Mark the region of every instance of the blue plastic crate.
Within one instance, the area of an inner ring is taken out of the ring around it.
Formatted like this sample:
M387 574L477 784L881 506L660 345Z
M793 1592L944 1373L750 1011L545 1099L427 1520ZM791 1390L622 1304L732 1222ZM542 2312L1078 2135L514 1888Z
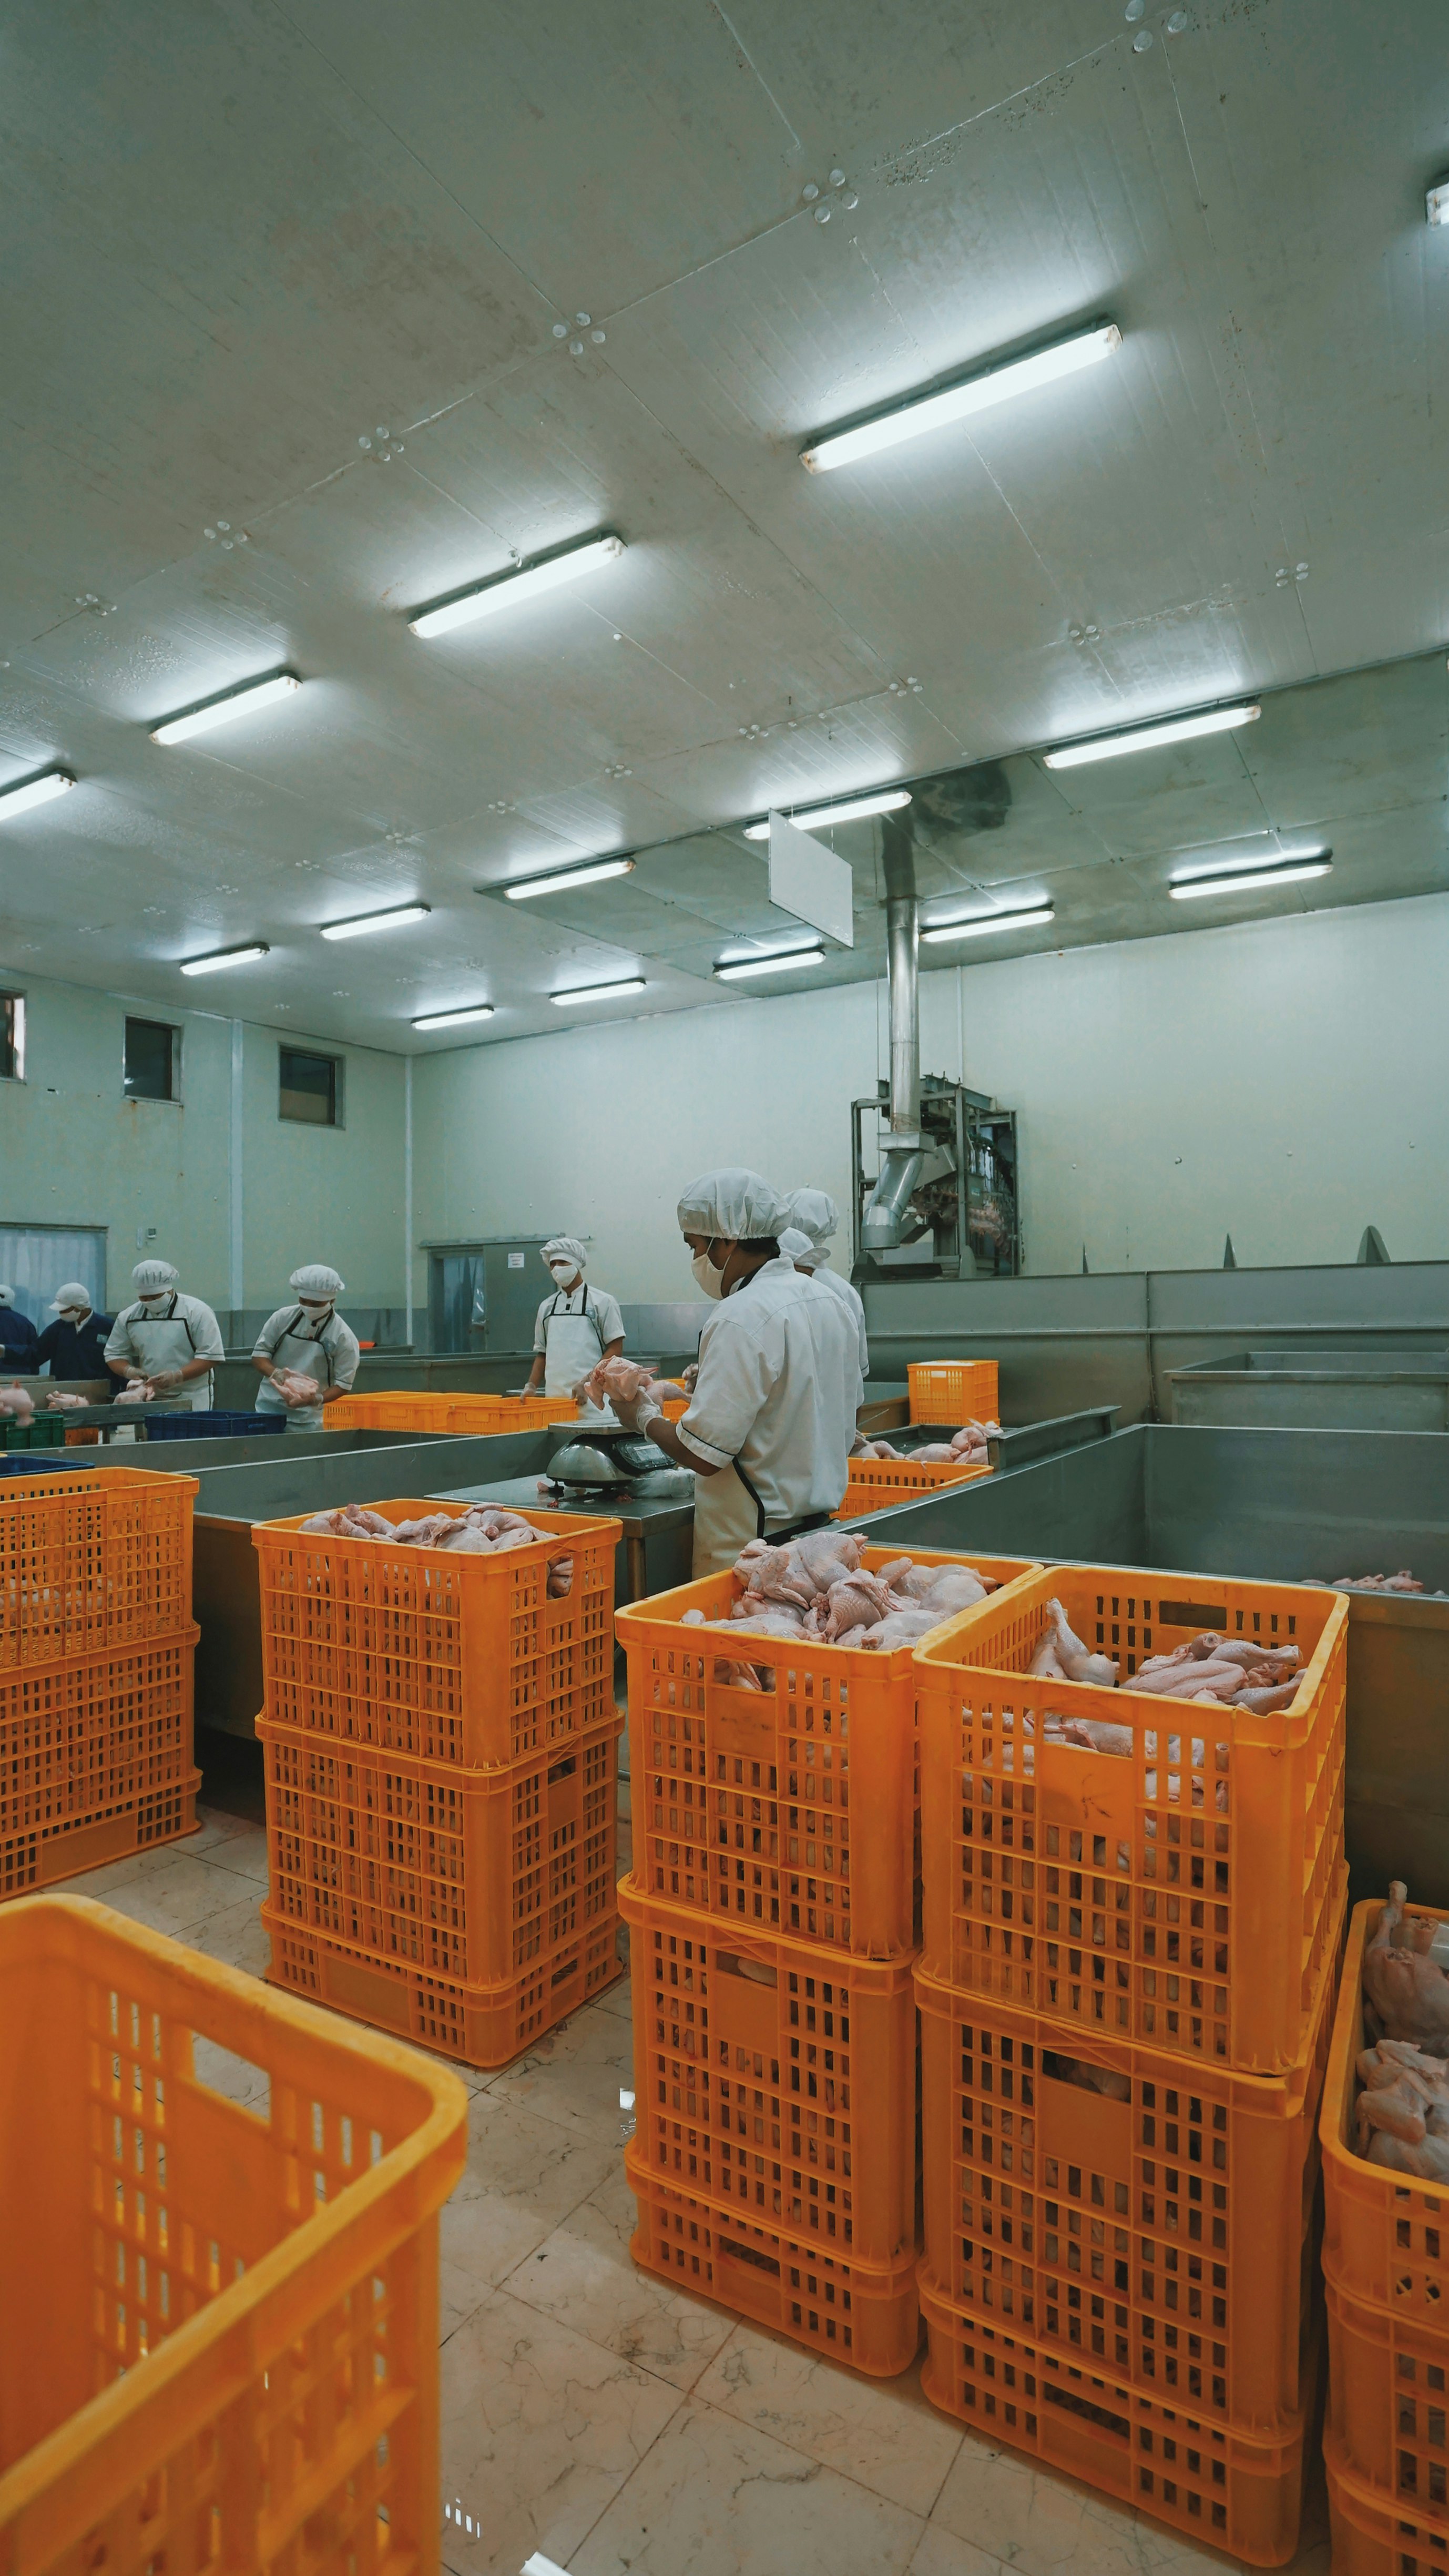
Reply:
M163 1439L177 1440L220 1437L245 1437L283 1433L287 1417L281 1413L215 1410L164 1414L146 1413L146 1438L148 1443Z
M0 1453L0 1477L74 1469L79 1464L93 1465L100 1462L102 1452L89 1450L83 1451L26 1450Z

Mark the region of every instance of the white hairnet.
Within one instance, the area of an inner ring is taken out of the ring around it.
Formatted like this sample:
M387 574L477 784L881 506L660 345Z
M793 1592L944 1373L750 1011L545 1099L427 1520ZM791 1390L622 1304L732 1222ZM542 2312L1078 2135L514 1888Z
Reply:
M324 1264L302 1265L290 1275L289 1285L298 1296L316 1299L332 1299L344 1291L345 1283L336 1270Z
M677 1220L682 1232L701 1234L710 1238L749 1241L776 1237L790 1221L789 1203L762 1176L748 1169L728 1168L703 1175L688 1186L678 1202Z
M812 1269L825 1261L826 1255L823 1248L812 1243L809 1236L798 1227L792 1226L779 1236L780 1253L798 1265L802 1263Z
M806 1234L813 1245L822 1246L837 1230L839 1219L837 1205L828 1193L814 1189L802 1189L789 1194L789 1210L791 1224Z
M546 1265L555 1260L569 1259L580 1272L586 1267L587 1253L584 1243L577 1238L561 1236L549 1239L542 1247L541 1257Z
M91 1308L92 1301L89 1290L81 1283L72 1281L61 1285L51 1303L51 1310L58 1313L68 1308Z
M0 1307L7 1308L13 1308L15 1304L16 1292L12 1286L5 1284L0 1284Z
M171 1263L157 1259L146 1259L134 1265L132 1279L138 1296L160 1293L177 1286L179 1282L179 1272Z

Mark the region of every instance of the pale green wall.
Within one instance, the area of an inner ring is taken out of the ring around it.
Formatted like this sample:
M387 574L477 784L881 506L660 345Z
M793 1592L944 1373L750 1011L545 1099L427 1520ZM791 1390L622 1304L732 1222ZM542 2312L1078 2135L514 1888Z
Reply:
M138 1226L155 1226L153 1252L176 1262L187 1288L222 1310L231 1308L230 1175L232 1022L199 1013L175 1013L79 987L41 982L0 965L0 984L26 992L28 1021L26 1080L0 1083L0 1222L108 1227L108 1299L113 1309L127 1298ZM287 1274L302 1259L327 1259L343 1273L350 1305L400 1305L403 1297L402 1161L404 1064L402 1058L314 1041L345 1058L345 1126L338 1131L300 1127L277 1118L277 1031L245 1025L243 1182L244 1306L269 1308L285 1297ZM137 1016L170 1019L183 1030L180 1103L125 1101L121 1094L124 1021L129 1010Z

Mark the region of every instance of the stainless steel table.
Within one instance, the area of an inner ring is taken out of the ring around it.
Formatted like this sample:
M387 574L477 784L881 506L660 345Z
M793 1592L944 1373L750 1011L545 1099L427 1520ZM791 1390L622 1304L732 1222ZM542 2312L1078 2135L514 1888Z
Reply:
M432 1499L491 1503L520 1510L544 1508L585 1516L616 1518L623 1526L615 1602L642 1600L690 1580L694 1507L692 1497L624 1493L617 1497L576 1492L556 1497L540 1493L537 1477L494 1480L470 1487L436 1492Z

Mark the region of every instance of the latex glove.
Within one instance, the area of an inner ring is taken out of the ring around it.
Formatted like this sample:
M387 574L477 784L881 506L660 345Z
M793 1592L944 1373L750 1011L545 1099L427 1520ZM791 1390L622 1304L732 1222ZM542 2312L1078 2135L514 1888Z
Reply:
M152 1372L147 1381L154 1393L161 1393L178 1386L182 1383L182 1373L180 1368L171 1368Z
M641 1387L633 1397L612 1392L610 1398L612 1408L623 1429L638 1436L643 1434L649 1420L662 1417L663 1406L651 1387L646 1385Z

